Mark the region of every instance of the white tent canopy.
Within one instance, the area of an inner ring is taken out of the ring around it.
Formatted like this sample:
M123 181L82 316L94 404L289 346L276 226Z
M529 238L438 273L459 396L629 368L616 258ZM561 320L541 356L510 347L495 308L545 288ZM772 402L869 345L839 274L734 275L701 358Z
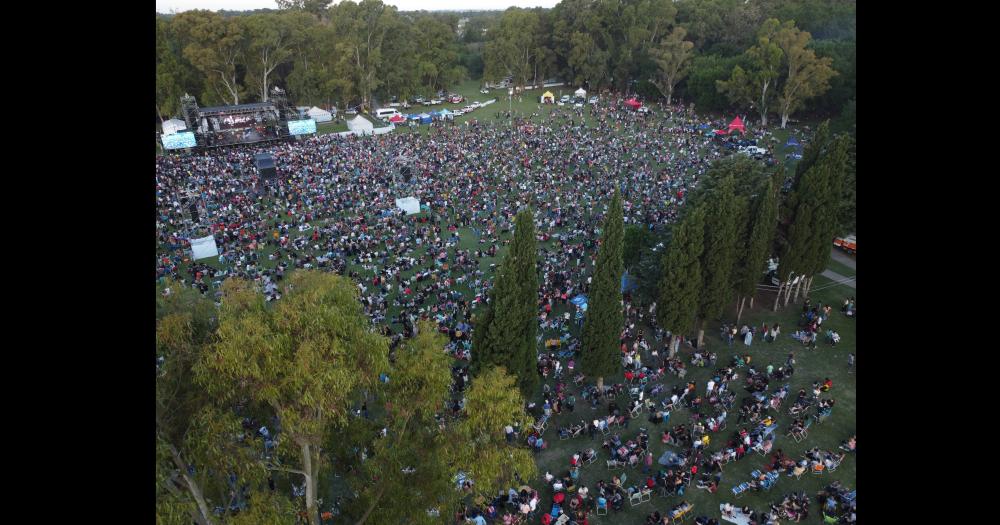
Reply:
M400 199L395 199L396 206L400 209L404 211L409 215L416 214L420 212L420 201L414 197L408 197Z
M162 123L163 135L172 135L178 131L187 129L186 124L184 121L177 119L171 119L166 121Z
M214 237L215 236L210 235L206 237L195 239L190 239L193 259L196 260L218 256L219 254Z
M317 122L327 122L332 120L332 114L329 112L315 106L307 111L308 116L315 120Z
M587 92L582 87L580 88L573 93L577 97L586 97Z
M373 132L374 128L373 124L362 116L359 115L346 123L351 132L370 134Z

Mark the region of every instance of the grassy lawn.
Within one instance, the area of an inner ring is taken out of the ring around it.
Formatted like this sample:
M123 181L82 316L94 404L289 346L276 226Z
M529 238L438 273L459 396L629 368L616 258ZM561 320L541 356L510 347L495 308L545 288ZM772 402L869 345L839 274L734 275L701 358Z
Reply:
M831 258L827 265L827 268L837 273L846 277L854 277L856 274L856 270L851 268L850 267Z
M776 418L778 425L774 446L797 460L812 447L838 452L838 445L856 432L855 408L856 402L855 375L847 373L847 353L856 351L855 321L841 314L838 306L845 297L855 294L854 290L841 286L833 286L812 294L811 301L834 304L834 311L824 326L837 330L843 338L837 347L822 344L812 352L788 336L795 329L802 308L796 304L777 312L769 311L774 297L758 296L757 308L744 313L744 321L758 325L780 323L783 334L774 342L755 341L750 350L754 363L764 368L769 362L777 367L783 364L789 352L795 352L797 370L789 382L791 399L800 388L810 390L813 381L831 378L835 387L823 398L832 396L837 403L831 417L822 423L812 425L808 438L798 443L785 435L793 418L786 413L792 401L786 400ZM687 488L684 495L664 498L654 494L652 501L632 507L627 503L620 515L592 516L591 523L638 523L655 509L663 513L684 499L695 505L694 516L720 517L719 504L732 501L761 511L787 493L802 491L812 496L836 479L851 489L856 485L855 456L847 456L837 471L818 476L808 473L798 479L782 476L770 492L750 493L738 500L733 500L731 488L748 479L751 470L764 468L768 459L751 452L741 460L726 465L719 490L715 495L696 488L696 482ZM558 428L583 419L587 421L607 415L606 404L593 411L577 392L578 403L574 414L564 410L561 415L554 415L544 436L549 440L549 448L537 456L538 470L560 476L566 474L572 453L592 447L598 451L598 461L581 469L580 483L593 489L599 479L610 483L613 474L621 475L622 470L608 471L605 462L610 456L601 446L603 435L592 440L586 436L565 440L558 440ZM683 409L673 412L667 424L655 425L649 422L646 414L631 422L628 429L612 429L619 432L623 442L637 437L642 426L649 430L650 448L656 460L667 449L677 452L678 448L662 444L659 436L666 428L691 421L689 411ZM707 347L719 355L717 366L727 365L734 354L746 352L746 347L739 342L730 350L718 335L717 326L709 326L706 332ZM689 380L697 381L699 392L704 392L704 386L714 369L692 367L684 381L669 374L661 381L669 388ZM734 409L731 413L728 430L713 434L708 453L719 451L742 425L735 424L739 413ZM624 470L628 485L645 480L640 468ZM818 504L813 500L806 523L823 523ZM552 490L541 487L546 510L551 502ZM737 404L748 395L740 385L733 390L739 393ZM684 348L681 352L686 362L690 362L691 348ZM622 374L604 382L625 382ZM544 487L544 480L537 480L532 486ZM817 278L814 288L821 288L821 278ZM618 404L624 407L627 401L620 397ZM781 385L772 382L771 391ZM554 389L554 379L547 382ZM541 402L541 394L535 400Z
M317 135L333 133L345 132L349 130L345 122L336 120L334 121L326 122L317 124Z

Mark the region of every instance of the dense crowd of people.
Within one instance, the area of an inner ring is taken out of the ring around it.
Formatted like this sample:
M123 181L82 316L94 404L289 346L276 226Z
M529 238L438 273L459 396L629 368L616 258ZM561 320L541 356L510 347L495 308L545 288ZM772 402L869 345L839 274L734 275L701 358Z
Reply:
M474 308L486 299L498 253L509 238L515 213L526 205L533 209L541 256L538 311L540 351L537 370L544 386L536 424L525 440L539 454L548 448L547 420L582 405L580 421L557 428L558 440L594 439L595 446L579 446L560 475L545 474L554 499L550 508L538 490L512 489L482 508L461 514L461 520L517 523L537 518L543 523L586 523L592 512L623 511L624 504L656 494L683 497L690 486L716 493L725 465L753 453L771 455L776 426L773 416L784 404L795 367L794 354L780 367L752 362L753 339L769 344L782 337L780 325L724 327L721 334L725 345L743 344L731 362L719 361L716 353L694 348L689 359L670 355L665 345L669 335L655 325L655 305L640 308L626 292L620 354L625 382L605 384L601 391L576 369L571 327L582 323L584 308L573 299L588 292L601 221L615 187L623 190L625 222L655 230L672 221L710 162L730 153L716 140L702 133L725 123L699 118L680 105L643 115L613 104L591 107L585 126L582 111L557 109L537 123L453 125L435 126L426 134L404 133L365 137L320 136L297 142L245 146L157 158L157 278L177 280L217 297L222 280L233 276L256 281L268 300L280 300L280 284L287 272L300 268L337 272L356 280L365 313L396 343L413 334L418 319L432 319L449 339L448 350L459 362L452 370L453 418L464 409L462 394L467 384ZM801 461L790 460L778 450L767 470L795 474L797 469L835 469L845 455L812 449ZM797 432L804 432L808 406L828 416L834 401L818 397L832 387L829 379L815 384L813 395L802 389L792 405ZM663 443L677 449L654 463L645 426L633 440L621 436L642 413ZM212 233L221 254L217 265L192 261L188 239ZM802 327L812 344L831 307L806 305ZM808 515L808 503L793 495L768 513L797 521ZM261 180L253 166L254 153L272 152L278 168L277 181ZM674 523L693 510L684 500L672 509L647 515L647 524ZM611 469L592 491L579 483L579 472L598 459L597 467ZM413 218L395 207L395 198L417 196L425 212ZM689 367L714 370L705 385L684 379ZM185 209L198 202L207 230L192 224ZM827 491L840 513L854 505L838 491ZM690 415L689 423L670 425L671 414L682 409ZM520 428L506 427L508 441L525 437ZM398 171L400 157L412 167L409 176ZM725 444L714 453L706 452L713 439ZM606 403L606 416L585 410ZM841 310L851 316L856 312L852 298ZM739 414L734 429L726 433L731 413ZM665 385L669 374L684 381L672 387ZM737 389L749 393L737 408ZM700 514L695 523L719 523ZM853 437L840 448L854 451Z
M644 116L615 103L589 107L588 125L584 125L582 110L557 109L536 124L515 123L436 126L427 134L403 133L366 137L317 136L303 141L239 146L184 155L164 155L156 159L157 237L157 277L175 279L215 294L224 278L235 276L256 281L269 300L280 299L280 280L293 268L314 268L346 274L357 281L367 315L395 333L410 333L417 318L436 318L444 331L455 331L487 293L492 274L484 260L492 262L508 236L516 212L523 206L533 207L542 256L539 316L544 329L558 333L576 319L553 315L553 307L587 290L600 222L614 188L623 190L625 222L655 229L671 221L711 161L730 153L716 140L703 135L704 129L721 126L677 106ZM192 260L188 241L212 232L220 253L217 265ZM272 152L277 168L277 180L262 180L254 166L254 153ZM395 207L395 198L418 197L425 212L414 219ZM451 349L459 357L468 354L468 345L459 340ZM399 158L408 159L411 177L401 175ZM190 206L197 208L202 229L190 221Z

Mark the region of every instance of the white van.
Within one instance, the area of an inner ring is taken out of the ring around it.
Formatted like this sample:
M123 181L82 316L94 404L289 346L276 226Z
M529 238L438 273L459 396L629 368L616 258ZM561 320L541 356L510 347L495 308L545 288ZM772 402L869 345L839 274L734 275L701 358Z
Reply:
M382 120L386 120L394 116L400 114L397 109L393 108L384 108L376 110L376 117Z

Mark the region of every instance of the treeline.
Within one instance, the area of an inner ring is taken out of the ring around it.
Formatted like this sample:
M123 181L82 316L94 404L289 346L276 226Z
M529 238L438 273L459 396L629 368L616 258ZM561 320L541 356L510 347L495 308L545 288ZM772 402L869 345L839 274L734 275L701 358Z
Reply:
M295 104L347 107L370 105L373 97L384 104L391 96L410 97L452 87L472 73L482 74L481 55L468 50L481 45L484 20L499 14L402 12L377 0L364 0L359 3L344 1L328 8L329 1L279 2L285 10L233 16L201 10L156 16L157 59L156 104L160 120L179 114L179 99L185 92L196 96L201 105L234 104L266 100L271 86L285 87ZM461 18L470 18L463 31L458 31Z
M489 38L484 48L485 80L498 80L510 76L515 84L522 85L553 77L596 91L605 88L670 99L679 95L687 102L694 102L698 111L753 110L766 118L767 110L780 114L783 125L791 114L804 109L831 115L840 114L855 94L855 2L838 0L564 0L550 10L509 8L488 32Z
M773 306L774 310L808 295L814 276L825 269L830 257L831 239L845 228L844 215L854 215L845 194L854 191L854 138L847 133L832 135L828 122L821 124L798 165L788 193L781 191L785 172L767 173L761 164L742 156L734 156L713 163L697 192L691 196L681 220L673 225L663 241L667 251L643 250L642 246L654 245L654 240L636 243L640 246L631 256L637 267L641 293L656 302L656 317L660 326L671 332L670 355L678 350L680 336L696 332L700 348L707 323L720 319L734 306L738 323L748 299L753 301L767 269L765 261L775 255L779 261L777 276L779 281Z
M847 0L564 0L551 9L509 9L503 12L440 13L402 12L377 0L345 1L331 6L330 0L281 0L281 11L261 10L242 14L196 11L157 16L157 113L162 119L176 114L181 94L194 94L203 105L267 100L268 86L283 86L298 105L368 106L373 98L382 103L394 96L407 98L446 89L467 78L494 81L509 77L519 86L554 77L595 91L607 88L694 103L699 111L739 110L756 114L765 122L769 112L779 115L783 126L793 114L808 112L844 116L842 128L854 121L856 78L856 1Z
M480 372L462 392L464 406L457 414L451 410L452 360L444 350L448 340L433 323L421 321L415 338L391 340L372 328L357 298L357 286L346 277L302 269L289 275L287 292L279 303L267 304L253 283L230 278L224 285L219 308L195 289L171 283L157 296L156 453L156 516L161 525L292 523L319 524L323 515L339 509L338 523L443 523L468 493L455 489L454 476L462 470L474 483L471 491L486 498L538 476L534 460L523 439L532 426L515 376L496 366ZM503 431L508 424L519 429L521 436L509 443ZM440 516L428 516L426 509L438 509Z

